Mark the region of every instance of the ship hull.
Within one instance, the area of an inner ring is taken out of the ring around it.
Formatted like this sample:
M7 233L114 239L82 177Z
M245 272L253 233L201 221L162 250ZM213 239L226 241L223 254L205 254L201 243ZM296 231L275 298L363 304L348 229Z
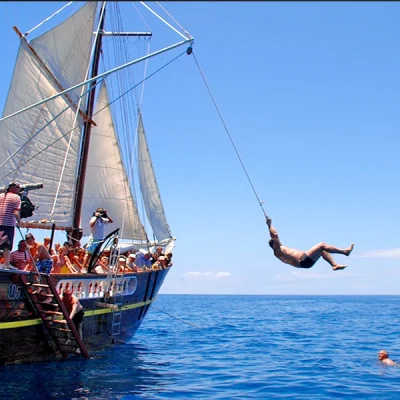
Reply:
M83 324L83 342L90 355L115 344L122 343L132 338L141 324L157 294L170 268L166 269L127 274L118 277L114 280L107 279L106 275L88 274L51 274L58 292L67 287L73 291L80 299L85 314ZM47 332L42 320L38 316L20 279L21 272L0 271L0 365L18 363L54 360L62 357L51 337Z

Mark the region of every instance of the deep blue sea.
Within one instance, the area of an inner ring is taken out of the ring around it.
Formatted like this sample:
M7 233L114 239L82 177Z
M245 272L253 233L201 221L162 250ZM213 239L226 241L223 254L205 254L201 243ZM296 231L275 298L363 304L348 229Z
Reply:
M392 359L400 361L399 296L286 296L160 295L154 305L162 311L152 308L135 337L128 343L94 355L89 361L76 358L58 362L0 367L1 378L0 399L260 399L288 398L303 399L400 399L400 368L381 365L376 359L379 349L387 349ZM181 319L196 326L189 325L176 318Z

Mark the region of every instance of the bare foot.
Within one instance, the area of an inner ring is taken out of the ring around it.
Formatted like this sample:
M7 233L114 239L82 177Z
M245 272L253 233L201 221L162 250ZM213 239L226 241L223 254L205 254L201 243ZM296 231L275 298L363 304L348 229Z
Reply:
M342 270L348 267L346 266L348 265L338 265L340 264L336 265L332 267L334 271L338 270Z
M345 251L345 255L348 256L350 255L354 247L354 244L352 244L352 245L348 247Z

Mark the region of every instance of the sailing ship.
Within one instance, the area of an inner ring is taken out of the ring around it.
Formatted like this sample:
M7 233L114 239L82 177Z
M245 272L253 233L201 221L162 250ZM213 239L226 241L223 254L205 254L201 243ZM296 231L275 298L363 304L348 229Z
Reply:
M123 252L141 250L152 252L156 246L162 246L164 253L173 251L174 239L166 219L149 151L140 104L134 89L147 78L147 61L179 47L190 55L193 39L186 31L180 32L144 3L139 3L182 37L177 42L151 53L146 45L147 53L134 60L122 46L132 44L131 36L144 45L152 32L107 32L107 21L117 2L87 2L62 22L34 38L13 28L21 39L14 71L0 124L0 183L5 187L11 180L25 185L24 198L28 197L35 206L33 215L23 219L14 239L14 243L21 239L22 231L48 230L53 242L55 232L64 232L68 241L79 242L89 235L89 221L97 207L106 208L114 223L105 226L105 237L98 252L92 256L89 265L93 266L104 251L108 251L112 265ZM95 351L131 338L140 326L165 279L170 267L125 273L114 267L106 274L82 273L41 274L37 272L0 269L0 364L49 360L77 353L87 357ZM79 298L84 310L83 339L79 334L59 297L66 287ZM130 67L142 63L143 77L133 74ZM104 54L110 49L119 56L110 61ZM120 15L113 19L114 27L119 27ZM144 211L139 214L139 201Z

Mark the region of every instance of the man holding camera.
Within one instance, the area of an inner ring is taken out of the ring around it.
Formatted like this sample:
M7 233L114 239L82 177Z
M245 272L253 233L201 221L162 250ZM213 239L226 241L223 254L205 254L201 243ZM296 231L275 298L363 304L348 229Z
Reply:
M101 245L104 238L104 225L105 225L114 221L107 215L107 211L101 208L97 208L92 217L89 223L91 233L88 240L88 245L86 249L86 254L84 264L82 269L86 269L89 257L89 255L95 254L97 250Z
M10 266L10 255L13 245L15 227L20 225L20 216L21 200L19 195L20 189L20 184L16 182L11 182L6 188L5 192L0 194L0 232L6 237L3 243L0 244L0 248L3 252L5 261L4 266L5 269L17 269Z

